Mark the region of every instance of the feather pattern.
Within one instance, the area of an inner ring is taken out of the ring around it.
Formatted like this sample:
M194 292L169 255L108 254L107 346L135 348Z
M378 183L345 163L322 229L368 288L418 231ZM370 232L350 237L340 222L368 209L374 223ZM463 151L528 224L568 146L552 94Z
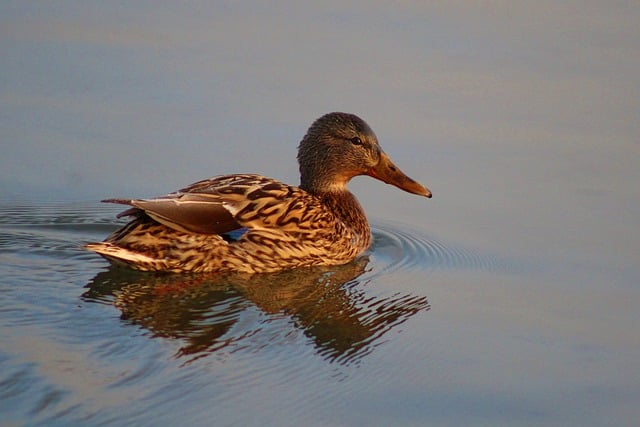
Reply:
M240 174L219 176L203 180L168 195L150 199L108 199L103 202L116 203L132 206L119 215L133 218L130 222L112 234L103 242L86 244L86 248L96 252L117 264L123 264L144 271L201 272L232 272L261 273L314 265L334 265L349 262L369 246L371 239L370 230L364 211L355 197L345 187L352 175L368 174L410 192L430 197L428 190L399 171L381 150L373 133L358 116L342 113L330 113L315 121L299 147L299 160L302 177L312 168L316 175L298 187L288 185L271 178L253 174ZM317 169L318 163L324 164L324 169ZM330 154L340 148L343 152ZM366 150L360 148L367 141Z

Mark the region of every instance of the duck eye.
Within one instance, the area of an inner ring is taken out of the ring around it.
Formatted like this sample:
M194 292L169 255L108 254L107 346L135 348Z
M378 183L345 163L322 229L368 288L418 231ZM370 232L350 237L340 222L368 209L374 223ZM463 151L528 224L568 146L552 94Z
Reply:
M361 138L356 136L350 139L351 143L355 145L363 145Z

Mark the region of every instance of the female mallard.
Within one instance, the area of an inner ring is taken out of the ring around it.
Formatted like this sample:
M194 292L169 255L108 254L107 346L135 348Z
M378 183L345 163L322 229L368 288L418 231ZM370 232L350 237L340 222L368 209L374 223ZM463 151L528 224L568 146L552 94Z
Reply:
M431 197L429 190L403 173L382 150L373 131L364 121L355 115L335 112L324 115L313 123L299 145L298 157L301 179L299 188L263 176L245 174L218 176L195 183L177 192L155 199L110 199L104 201L134 206L118 215L134 217L129 223L109 236L104 242L87 244L86 248L96 252L115 263L128 265L136 270L183 272L233 272L262 273L305 266L345 264L369 247L371 236L370 229L362 207L346 187L350 179L359 175L368 175L411 193Z

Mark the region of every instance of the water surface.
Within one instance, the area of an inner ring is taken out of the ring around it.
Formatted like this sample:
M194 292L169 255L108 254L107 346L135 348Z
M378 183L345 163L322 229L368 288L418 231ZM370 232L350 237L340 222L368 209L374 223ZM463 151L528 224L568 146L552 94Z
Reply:
M388 223L374 223L374 245L366 254L345 266L309 269L256 276L169 275L142 273L111 267L99 257L80 248L82 242L98 239L115 229L117 207L89 203L21 204L1 207L2 308L0 316L3 326L2 372L3 410L12 421L49 424L192 422L206 425L212 407L220 424L257 424L265 417L275 423L323 425L339 422L358 423L396 420L403 424L435 416L462 421L492 410L486 417L506 422L544 420L560 403L568 408L586 399L595 402L609 393L609 387L626 387L630 403L635 381L626 372L637 365L637 343L595 332L583 321L585 313L606 323L606 295L592 307L589 284L579 290L550 280L549 269L526 260L475 251L443 242L420 231ZM551 291L555 301L536 307ZM452 417L444 408L467 410Z
M140 401L147 401L150 410L169 399L176 405L194 400L193 389L208 388L199 404L231 405L241 412L238 396L255 387L298 387L315 396L316 381L342 381L377 348L391 345L394 330L414 316L425 315L430 307L427 297L391 284L410 280L420 264L429 259L445 268L452 260L432 255L443 248L436 244L431 252L427 240L385 227L377 229L375 246L366 254L344 266L328 268L323 267L256 276L176 275L140 273L110 266L100 258L79 248L82 242L100 238L116 228L113 207L79 203L35 205L26 203L1 207L0 224L3 273L2 292L3 351L3 407L14 414L14 421L29 420L47 423L102 422L111 418L130 421L146 412ZM299 396L287 405L305 407L305 398ZM172 413L163 411L149 418L162 419Z

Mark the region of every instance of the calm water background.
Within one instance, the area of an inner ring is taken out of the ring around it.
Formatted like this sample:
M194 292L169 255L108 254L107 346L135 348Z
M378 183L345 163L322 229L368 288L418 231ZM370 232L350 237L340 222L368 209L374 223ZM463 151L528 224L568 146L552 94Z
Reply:
M127 3L3 1L0 5L0 341L0 418L3 425L518 425L635 425L640 417L640 122L640 8L636 2L428 2L339 2L311 5L294 2L272 4L145 2ZM117 226L117 207L98 204L101 197L161 195L204 177L223 173L256 172L297 184L296 145L313 119L334 109L358 113L373 127L386 151L404 171L433 189L434 199L417 198L365 177L351 183L372 221L376 243L366 256L342 268L282 274L251 280L141 275L110 269L105 261L78 248L82 242L101 239Z

